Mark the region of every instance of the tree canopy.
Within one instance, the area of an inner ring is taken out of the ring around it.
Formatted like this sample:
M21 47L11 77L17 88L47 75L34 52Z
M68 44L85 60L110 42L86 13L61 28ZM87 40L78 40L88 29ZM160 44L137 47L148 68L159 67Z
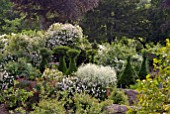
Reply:
M66 21L75 19L83 14L83 13L88 11L92 9L98 5L99 0L10 0L15 4L14 9L20 11L18 12L24 13L28 16L26 17L36 18L34 17L39 16L40 26L41 29L47 29L48 26L55 22L66 22Z

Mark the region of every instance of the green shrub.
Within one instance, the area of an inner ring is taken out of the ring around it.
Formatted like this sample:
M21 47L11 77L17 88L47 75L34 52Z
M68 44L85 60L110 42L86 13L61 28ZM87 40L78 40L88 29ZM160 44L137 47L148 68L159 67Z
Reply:
M77 62L76 61L77 57L80 53L80 51L73 49L71 49L67 51L67 55L69 56L69 67L67 73L67 74L71 74L73 72L77 71L77 67L76 64Z
M26 107L26 102L30 96L34 95L33 94L32 92L27 92L27 91L23 89L17 88L14 86L18 83L16 81L13 86L3 90L0 90L1 95L0 96L0 104L4 104L6 105L8 109L14 109L18 107Z
M56 46L55 48L54 46L53 53L58 56L59 56L59 64L58 69L64 73L65 75L67 72L67 68L65 59L66 53L70 48L66 46Z
M140 70L138 74L139 79L144 80L142 79L146 79L146 75L149 74L149 68L148 63L148 59L145 53L143 55L143 60Z
M43 72L44 71L46 66L48 66L48 64L52 54L52 51L46 48L41 48L40 51L40 55L42 56L42 60L40 66L40 71Z
M25 58L20 58L16 61L9 61L5 66L6 71L15 76L15 77L20 76L24 76L29 77L29 71L27 62Z
M129 55L130 57L131 55L131 63L135 70L138 71L139 71L141 62L142 62L142 56L138 53L140 52L136 52L136 46L138 46L135 40L128 40L129 43L124 44L126 43L119 41L121 42L112 42L112 44L105 43L101 45L99 45L98 52L95 56L95 60L97 64L101 65L114 67L116 71L118 76L120 76L124 69L126 65L126 61Z
M66 114L66 112L62 103L64 102L61 102L56 99L43 99L37 104L39 105L34 107L34 111L31 111L30 114Z
M136 74L133 68L132 67L131 63L130 62L131 58L129 57L128 57L126 66L123 72L120 76L118 80L118 84L122 87L124 88L131 85L131 84L135 84L136 81L134 80L137 79Z
M43 73L42 77L45 78L45 79L50 81L57 80L59 81L60 80L63 78L63 73L59 71L56 69L52 69L46 68Z
M155 113L164 114L169 114L170 112L170 104L169 106L170 101L169 97L170 93L169 89L170 87L170 49L170 42L167 38L166 44L167 45L163 47L158 49L157 53L158 57L153 60L154 62L154 70L158 71L158 73L151 77L150 75L147 75L145 80L139 81L139 86L137 89L141 94L137 97L139 97L139 101L136 107L141 107L136 109L137 113L138 114L144 113L145 114L157 114Z
M128 102L128 98L125 94L123 90L116 89L112 91L110 96L108 98L112 100L113 100L113 104L127 105L130 104Z
M90 63L94 63L95 62L95 58L94 57L97 53L97 51L93 49L94 50L90 49L92 50L87 50L87 58L88 58Z
M59 56L66 56L66 52L70 49L68 46L55 46L53 49L53 53Z
M87 94L82 94L84 93L80 94L76 93L73 98L76 108L76 109L75 113L78 114L104 114L106 113L103 109L104 106L108 106L112 104L113 101L111 100L107 100L99 103L99 100L96 99Z

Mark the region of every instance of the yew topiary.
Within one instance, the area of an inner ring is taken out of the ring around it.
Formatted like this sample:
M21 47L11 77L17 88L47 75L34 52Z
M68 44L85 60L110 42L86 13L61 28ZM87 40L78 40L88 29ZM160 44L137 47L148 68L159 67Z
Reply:
M69 56L69 67L67 73L67 74L71 74L73 72L77 71L76 61L77 57L80 53L81 52L75 49L71 49L67 51L67 55Z
M40 71L43 72L44 71L46 66L48 65L50 58L52 54L52 51L46 48L41 48L40 51L41 57L42 55L42 60L40 64Z
M125 68L122 74L121 74L119 78L118 83L121 87L126 88L127 86L131 86L130 85L135 83L136 74L130 62L131 61L131 57L129 56L127 59L127 63Z
M149 68L148 63L148 59L146 55L146 53L144 53L143 56L143 60L139 73L138 72L139 79L144 80L142 79L146 79L146 75L149 74Z
M58 56L59 56L59 64L58 69L64 73L65 75L67 72L67 68L65 59L66 53L70 48L66 46L56 46L55 48L54 46L53 53Z

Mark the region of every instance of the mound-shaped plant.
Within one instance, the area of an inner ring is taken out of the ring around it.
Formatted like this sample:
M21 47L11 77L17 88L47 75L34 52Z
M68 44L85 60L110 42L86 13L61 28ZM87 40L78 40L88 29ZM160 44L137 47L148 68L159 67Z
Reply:
M85 64L87 65L83 65L79 67L76 73L77 77L85 82L90 83L97 83L105 87L109 85L114 85L115 87L117 79L115 70L112 68L108 66L104 67L105 66L100 66L93 64Z
M113 100L114 105L115 104L118 104L123 105L121 104L126 105L130 104L128 102L128 98L125 94L123 90L116 89L112 91L110 97L109 95L109 99Z
M80 53L80 51L73 49L71 49L67 51L67 55L69 56L69 67L67 73L67 74L71 74L73 72L77 71L76 61L77 57Z
M47 47L51 48L55 46L62 45L69 46L73 47L71 46L76 46L76 43L80 42L81 39L82 41L83 35L82 30L79 26L75 25L75 26L71 24L66 24L56 23L52 25L51 25L49 29L47 30L46 37L47 38L46 45Z

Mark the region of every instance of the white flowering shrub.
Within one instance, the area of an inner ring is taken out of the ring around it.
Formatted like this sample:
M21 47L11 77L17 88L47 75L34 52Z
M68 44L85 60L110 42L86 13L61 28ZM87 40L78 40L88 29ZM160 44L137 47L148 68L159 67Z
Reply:
M105 87L104 87L100 85L96 82L90 83L92 82L87 83L82 80L78 79L80 78L74 77L67 77L63 78L61 82L58 82L58 86L57 90L66 91L69 93L69 96L73 96L76 93L84 93L89 94L94 97L101 100L105 100L107 97L106 92L107 92Z
M79 67L76 73L76 76L81 80L84 82L91 83L96 83L106 87L110 85L116 85L117 80L116 71L114 70L115 69L108 66L102 66L101 64L101 66L93 64L89 64L91 63L84 65L83 65Z
M0 59L1 64L5 64L3 63L13 60L11 61L15 60L14 61L21 57L24 57L35 66L37 67L41 62L41 57L39 51L40 47L44 47L45 45L45 41L46 40L42 39L42 35L40 38L40 34L38 37L38 35L33 37L34 36L29 36L25 34L12 34L10 35L4 35L0 36L0 55L2 55Z
M56 23L52 25L51 25L49 29L47 31L46 35L47 41L46 43L47 47L51 48L57 45L63 45L72 46L76 46L77 44L77 43L81 42L82 39L83 41L83 35L82 30L79 26L75 25L74 26L71 24L66 24Z
M105 100L107 97L107 87L110 86L114 87L116 84L117 79L116 77L116 73L114 69L110 67L99 66L92 64L88 64L79 67L77 72L76 73L76 77L67 77L63 78L61 82L58 83L58 89L63 91L67 91L71 94L69 95L73 95L77 92L78 93L86 93L92 95L92 96L101 100Z

